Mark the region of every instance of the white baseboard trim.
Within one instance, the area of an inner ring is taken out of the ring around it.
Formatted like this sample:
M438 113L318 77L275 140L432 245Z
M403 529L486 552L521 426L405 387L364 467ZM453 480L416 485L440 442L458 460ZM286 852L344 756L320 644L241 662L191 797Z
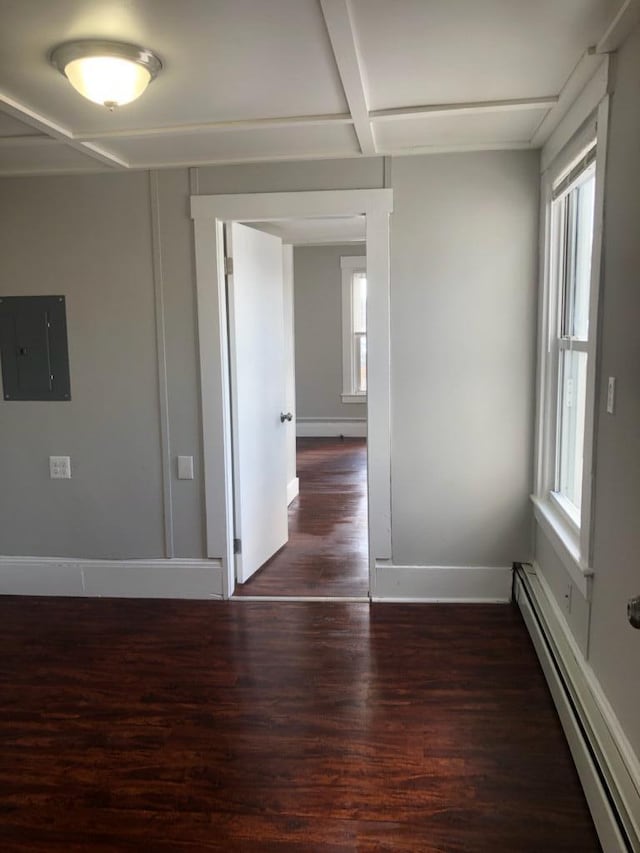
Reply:
M223 597L223 569L221 560L177 559L103 560L89 560L65 558L9 556L0 556L0 595L70 596L144 598L205 599Z
M296 419L296 437L335 437L339 436L352 437L367 437L367 423L366 418L347 418L343 419L327 418L300 418Z
M627 853L640 850L640 764L594 672L583 656L547 583L538 567L526 571L525 580L516 580L516 597L551 691L585 794L604 853Z
M509 601L511 585L511 567L492 567L418 566L399 566L386 563L376 564L373 601L406 601L435 602L503 603Z
M299 492L299 478L295 476L287 485L287 506L298 496Z

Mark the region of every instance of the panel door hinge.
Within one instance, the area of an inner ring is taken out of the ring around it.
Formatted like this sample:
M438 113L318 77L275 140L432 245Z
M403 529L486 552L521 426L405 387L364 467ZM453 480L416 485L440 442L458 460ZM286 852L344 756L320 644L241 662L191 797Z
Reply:
M224 269L225 275L233 275L233 257L225 257L224 262Z
M233 543L233 548L234 554L241 554L242 550L241 539L237 538L234 538Z

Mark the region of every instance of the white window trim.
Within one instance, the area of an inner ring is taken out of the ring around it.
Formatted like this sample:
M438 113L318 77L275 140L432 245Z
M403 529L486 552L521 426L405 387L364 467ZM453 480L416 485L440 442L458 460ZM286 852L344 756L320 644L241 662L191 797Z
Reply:
M556 470L558 348L555 344L557 297L556 286L552 276L552 217L551 213L552 187L569 163L560 154L542 175L541 200L541 251L542 291L539 306L535 489L532 498L536 520L547 535L574 582L585 598L590 599L593 565L593 481L595 469L594 438L597 422L596 397L599 343L597 337L599 317L605 170L609 111L609 98L606 94L598 103L595 124L597 131L596 176L589 315L590 340L588 350L584 443L584 458L580 524L579 528L562 505L562 497L554 493Z
M342 275L342 384L341 402L350 404L354 403L362 404L367 402L367 393L354 391L354 372L352 338L353 316L352 285L353 274L357 272L366 272L366 255L357 256L342 256L340 260Z

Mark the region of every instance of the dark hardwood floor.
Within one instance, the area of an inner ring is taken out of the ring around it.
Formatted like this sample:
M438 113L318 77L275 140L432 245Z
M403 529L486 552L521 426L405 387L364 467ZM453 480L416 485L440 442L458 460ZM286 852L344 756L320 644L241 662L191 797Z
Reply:
M82 851L144 851L183 853L198 851L416 853L595 853L600 847L537 660L518 612L507 605L428 605L274 602L223 602L0 598L0 849L5 853L78 853Z
M235 595L331 596L336 597L367 596L369 583L368 577L366 439L304 438L297 440L297 467L301 492L289 507L289 542L246 583L237 585Z

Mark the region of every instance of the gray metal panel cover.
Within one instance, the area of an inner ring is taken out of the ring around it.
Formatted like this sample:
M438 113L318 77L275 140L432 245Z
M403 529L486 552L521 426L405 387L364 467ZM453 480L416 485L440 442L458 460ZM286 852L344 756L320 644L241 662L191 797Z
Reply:
M29 297L0 297L0 356L2 364L4 400L27 400L34 401L70 399L70 385L65 306L65 296L33 296Z

